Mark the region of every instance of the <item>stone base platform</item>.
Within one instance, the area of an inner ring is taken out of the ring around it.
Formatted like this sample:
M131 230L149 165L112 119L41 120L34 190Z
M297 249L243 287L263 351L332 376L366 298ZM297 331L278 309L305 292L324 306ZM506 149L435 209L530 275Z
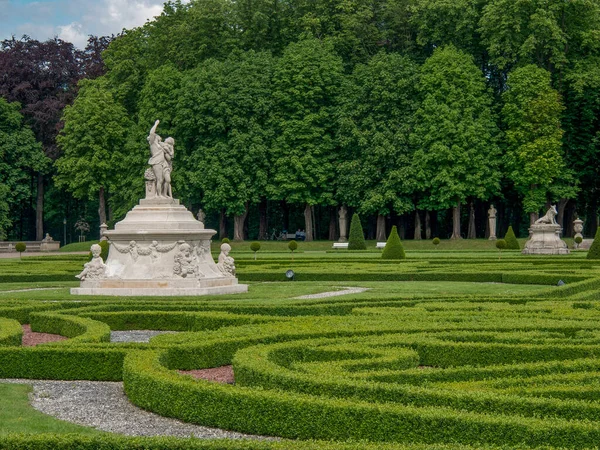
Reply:
M538 254L542 255L565 254L569 254L570 252L565 242L559 237L562 230L559 224L535 224L530 227L530 236L521 254Z
M248 291L248 285L238 284L236 278L217 278L200 280L192 279L170 280L157 280L143 279L133 280L129 279L125 280L108 279L82 282L80 288L72 288L69 292L73 295L136 296L199 296L244 293Z

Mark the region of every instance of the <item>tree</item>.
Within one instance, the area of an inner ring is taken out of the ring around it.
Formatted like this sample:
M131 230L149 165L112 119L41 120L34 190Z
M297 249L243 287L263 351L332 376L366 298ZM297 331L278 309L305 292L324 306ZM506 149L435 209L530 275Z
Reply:
M502 110L502 116L506 129L507 150L505 156L505 164L508 178L514 183L516 189L523 198L523 206L526 212L530 213L530 223L534 222L540 209L548 199L548 191L565 170L562 149L561 113L563 109L558 92L551 87L549 72L533 65L529 65L511 72L508 79L508 90L503 94L504 106Z
M306 39L288 46L276 65L273 78L273 96L275 103L273 122L276 138L273 145L272 169L273 173L268 189L273 198L304 206L306 241L313 241L313 205L331 205L333 201L333 190L334 162L336 158L336 149L334 137L336 115L343 75L341 59L334 53L330 45L315 39Z
M338 200L343 204L356 207L362 215L379 215L376 239L382 241L386 239L385 216L393 211L402 214L413 209L412 200L411 151L408 144L408 136L417 103L415 88L417 67L415 63L403 56L381 52L375 56L365 65L357 65L342 94L338 139L340 143L342 163L338 165L336 179Z
M14 222L19 220L21 215L29 212L32 198L35 192L31 182L36 173L43 172L49 164L48 158L44 155L40 143L36 141L33 133L24 123L24 118L19 111L21 107L19 103L9 103L0 96L0 239L6 238L7 231Z
M90 37L85 51L77 50L72 44L56 38L43 42L25 36L20 40L13 38L0 42L0 95L11 102L18 101L21 105L21 111L47 156L54 160L59 156L56 137L61 127L60 121L64 106L72 103L77 91L77 83L83 76L94 77L103 72L104 68L99 55L108 42L109 38ZM51 166L47 164L39 167L43 170L37 173L36 200L36 240L42 240L44 229L44 195L47 176L46 172Z
M600 6L598 2L586 0L527 0L523 1L505 0L491 0L484 6L480 26L483 44L487 47L492 62L502 69L509 69L518 65L535 64L552 72L559 70L566 66L570 60L580 58L591 50L597 52L600 48L598 41L592 37L600 31Z
M520 245L517 239L513 230L512 226L509 226L507 231L503 240L505 241L506 247L504 248L511 249L520 250Z
M354 213L351 220L349 235L348 244L348 250L366 250L366 243L364 238L364 234L358 213Z
M424 209L453 208L453 239L460 239L460 206L469 198L485 199L499 190L499 160L500 152L497 143L498 132L491 109L492 97L486 88L484 76L474 63L473 58L451 46L435 50L421 68L421 76L418 87L423 102L417 112L411 143L415 146L413 169L420 189L428 193L418 204Z
M58 186L63 186L78 198L91 198L97 195L99 202L99 223L106 223L106 196L115 180L119 178L121 170L125 168L125 159L123 150L127 141L127 132L133 125L130 121L124 108L116 103L103 78L92 81L81 81L79 94L73 105L65 108L64 117L65 126L57 140L64 153L56 162L57 173L54 179Z
M386 245L382 253L382 259L405 259L406 257L403 246L397 231L397 227L393 225L390 235L387 240Z
M182 82L182 96L178 104L177 129L176 136L181 136L186 153L184 166L188 172L186 177L192 188L201 190L203 207L212 210L223 210L225 214L234 214L234 240L244 240L244 224L250 204L258 204L264 196L269 172L269 154L273 133L269 120L273 105L271 94L272 58L268 53L236 52L224 61L210 60L200 67L186 74Z

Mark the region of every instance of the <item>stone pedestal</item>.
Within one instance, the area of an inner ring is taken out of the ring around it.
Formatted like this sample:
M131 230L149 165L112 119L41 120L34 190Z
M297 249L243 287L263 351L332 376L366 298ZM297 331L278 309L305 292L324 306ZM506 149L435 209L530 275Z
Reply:
M542 254L546 255L551 254L569 254L570 252L565 242L560 239L560 235L562 231L561 225L553 224L539 223L531 226L529 230L530 236L522 252L524 254Z
M175 199L154 197L140 200L140 204L132 209L122 221L116 224L114 230L103 232L110 244L105 273L102 277L86 278L81 281L80 287L71 289L71 294L82 295L155 296L190 296L247 292L247 285L239 285L236 277L220 268L212 258L210 249L211 237L216 234L215 230L205 229L203 224L195 219L191 213Z

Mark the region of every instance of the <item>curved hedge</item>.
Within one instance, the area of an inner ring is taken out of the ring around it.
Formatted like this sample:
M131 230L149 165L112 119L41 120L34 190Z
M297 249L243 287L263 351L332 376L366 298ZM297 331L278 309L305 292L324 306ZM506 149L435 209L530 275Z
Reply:
M313 442L281 443L223 442L219 448L425 448L462 448L504 447L593 448L600 440L600 390L597 381L600 370L600 280L596 263L583 260L508 258L499 263L496 258L406 260L400 265L379 260L367 263L351 258L340 261L298 261L293 268L299 275L327 281L333 279L397 280L506 282L547 285L528 295L447 295L435 292L428 296L401 296L391 287L385 292L374 282L367 293L339 297L296 299L298 294L331 290L333 285L295 285L294 292L268 285L255 292L282 292L267 299L251 292L248 296L155 299L89 298L82 303L65 301L0 300L0 377L123 381L129 400L145 409L182 420L255 434L292 438L357 442L352 444ZM66 335L70 340L31 348L20 347L20 323L31 323L34 330ZM178 371L231 365L234 370L236 385L225 385L195 379ZM110 344L110 330L149 329L178 331L154 337L149 343ZM149 448L179 448L176 440L133 440L111 436L103 449ZM246 261L247 275L272 276L285 262L264 260L255 265ZM93 448L93 439L79 441L69 436L59 443L48 437L44 448ZM0 437L0 448L42 448L38 442L25 437ZM211 448L209 443L191 444L188 448ZM554 286L559 279L567 282L563 287Z

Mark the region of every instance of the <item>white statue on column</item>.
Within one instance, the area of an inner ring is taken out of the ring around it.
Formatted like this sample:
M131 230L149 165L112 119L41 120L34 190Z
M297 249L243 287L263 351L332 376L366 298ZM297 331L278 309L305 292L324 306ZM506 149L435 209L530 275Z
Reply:
M497 239L496 232L496 218L497 210L495 209L493 204L491 204L489 209L488 212L489 228L490 232L489 240L495 240Z
M155 190L155 195L160 198L172 198L171 180L172 162L174 155L174 139L170 136L163 142L162 138L155 132L160 122L161 121L157 120L151 129L147 139L150 146L151 156L147 163L152 166L156 189ZM146 179L150 181L148 176Z

